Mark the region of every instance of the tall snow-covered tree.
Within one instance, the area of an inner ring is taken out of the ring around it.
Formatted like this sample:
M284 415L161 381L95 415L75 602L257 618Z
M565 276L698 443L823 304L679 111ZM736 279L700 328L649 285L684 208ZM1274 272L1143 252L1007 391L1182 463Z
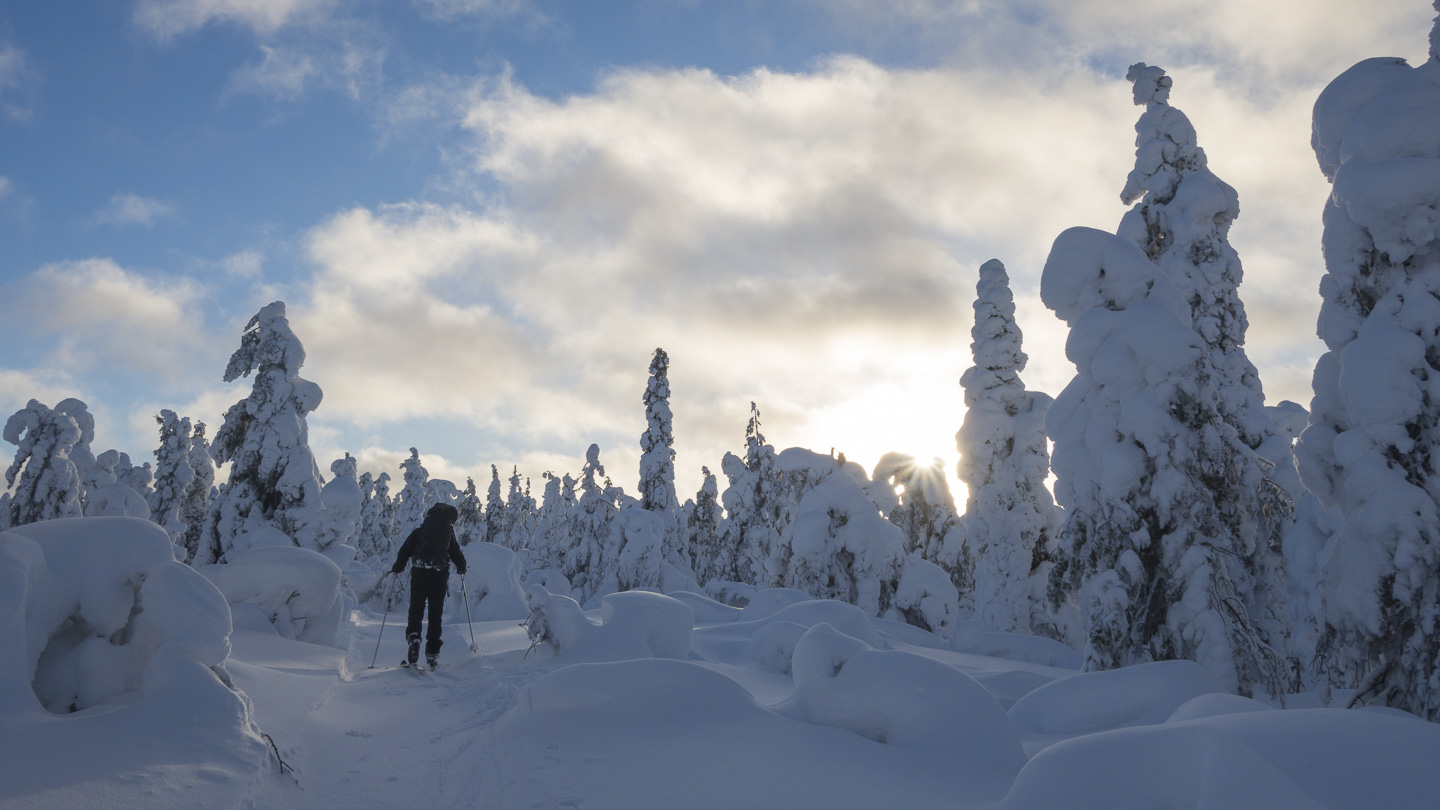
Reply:
M395 498L396 537L402 539L422 523L426 512L433 503L433 494L429 488L429 474L418 454L418 449L412 447L408 458L400 463L404 485Z
M1440 453L1440 401L1435 384L1440 371L1440 120L1440 21L1437 17L1428 61L1414 68L1396 58L1367 59L1341 74L1322 92L1314 108L1312 144L1332 191L1324 211L1322 302L1318 331L1327 348L1315 371L1311 420L1296 450L1304 483L1335 516L1334 536L1325 569L1327 627L1320 642L1320 655L1339 686L1356 687L1355 702L1384 704L1440 721L1440 522L1440 477L1434 468Z
M13 461L5 475L7 487L12 489L9 505L9 526L15 527L43 520L81 516L80 496L81 484L79 473L70 458L70 451L81 441L82 431L74 418L32 399L25 408L18 411L6 421L4 439L18 448Z
M543 475L546 482L540 507L536 519L536 528L531 550L530 569L562 572L565 564L565 556L571 545L570 528L576 504L574 488L575 482L569 475L559 476L547 471Z
M520 554L531 545L535 529L535 518L536 510L534 502L528 495L528 480L522 478L518 471L518 466L514 466L508 482L509 486L504 512L503 527L503 545Z
M396 549L394 507L389 492L390 476L385 471L374 477L368 471L358 479L363 498L357 548L362 559L376 559L386 561Z
M600 461L598 445L592 444L587 450L585 464L582 468L575 524L572 530L573 544L566 554L564 573L569 579L583 602L597 595L602 587L605 573L615 558L615 550L610 547L611 527L618 511L616 504L606 490L605 470Z
M1001 632L1043 632L1057 636L1045 595L1052 548L1064 519L1045 485L1050 466L1044 419L1052 400L1044 393L1027 391L1020 377L1027 364L1006 269L999 260L990 260L980 267L971 344L974 363L961 377L967 411L956 439L960 457L957 473L970 492L960 526L964 549L974 556L973 599L977 619Z
M1249 449L1219 413L1203 340L1188 326L1189 306L1167 278L1132 242L1091 228L1072 228L1058 236L1042 273L1041 300L1071 327L1065 350L1078 373L1046 413L1047 432L1053 440L1056 497L1067 513L1051 581L1055 596L1078 595L1086 638L1086 668L1107 669L1144 661L1185 658L1197 661L1230 690L1281 694L1284 667L1250 621L1230 574L1228 559L1255 536L1257 516L1232 509L1236 454Z
M1266 409L1260 378L1244 349L1248 319L1238 291L1243 275L1241 260L1228 240L1228 231L1239 214L1238 194L1211 171L1191 121L1168 101L1173 81L1159 68L1139 62L1128 69L1135 103L1146 108L1136 125L1136 162L1120 195L1124 204L1135 203L1122 219L1117 233L1142 249L1185 298L1191 328L1203 339L1204 368L1219 417L1236 432L1243 444L1226 463L1232 470L1222 481L1227 520L1239 527L1228 561L1234 583L1254 626L1268 645L1283 655L1289 646L1286 572L1283 553L1283 535L1293 519L1294 458L1290 440L1277 428Z
M722 579L767 587L779 586L783 577L783 561L771 557L780 554L784 501L780 491L782 484L777 455L762 433L758 408L753 401L746 431L746 450L744 459L727 452L722 461L722 469L729 483L721 498L727 514L722 542L733 554L734 570L718 571Z
M492 463L492 479L487 490L485 513L486 538L488 542L502 546L506 545L506 517L505 512L506 504L502 497L501 485L498 473L498 467Z
M184 520L184 503L195 474L190 462L192 447L190 419L178 416L173 410L164 409L155 419L159 427L160 445L154 452L156 459L154 488L149 499L152 520L167 530L176 546L184 548L187 526Z
M180 519L186 528L181 542L186 551L185 562L194 563L205 531L206 518L214 488L215 469L206 432L206 424L197 421L190 432L190 448L188 460L192 476L185 490L180 509Z
M213 501L207 524L207 540L213 561L224 561L246 534L272 528L286 534L294 544L320 551L313 526L304 522L320 508L321 475L308 445L307 415L315 410L323 396L319 386L298 376L306 355L302 345L289 326L283 301L264 306L246 325L239 348L232 355L224 375L226 383L254 374L251 393L228 409L212 444L212 455L219 464L230 464L229 479Z
M706 467L702 467L702 484L689 508L685 511L686 517L685 535L690 556L689 564L701 583L707 582L712 579L725 580L728 573L734 570L733 548L725 544L722 537L723 519L716 476Z
M479 497L476 485L472 477L467 477L467 484L461 495L457 508L459 514L455 527L456 539L462 546L485 541L485 527L483 509L483 503Z
M670 387L668 376L669 360L665 350L656 348L649 369L650 376L643 397L646 410L647 427L640 439L641 454L639 482L640 508L656 513L660 518L664 527L664 553L667 558L678 562L679 526L679 504L674 481L673 418L669 403Z
M75 398L67 398L57 403L54 410L73 418L80 430L80 438L71 449L69 456L76 469L82 483L82 492L80 498L82 511L86 503L86 495L83 489L87 474L96 460L91 445L95 436L95 418L89 411L87 403Z

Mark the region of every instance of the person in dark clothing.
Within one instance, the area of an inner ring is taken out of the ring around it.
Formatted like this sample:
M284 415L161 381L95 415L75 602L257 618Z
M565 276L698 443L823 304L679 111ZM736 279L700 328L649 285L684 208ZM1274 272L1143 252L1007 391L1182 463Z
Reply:
M411 532L400 548L391 573L400 574L408 562L411 568L410 601L406 631L408 664L414 665L418 659L422 620L428 610L425 651L427 663L432 669L436 664L439 650L442 645L442 617L451 561L462 576L466 570L466 561L454 536L453 526L459 516L456 508L447 504L437 504L429 509L421 525Z

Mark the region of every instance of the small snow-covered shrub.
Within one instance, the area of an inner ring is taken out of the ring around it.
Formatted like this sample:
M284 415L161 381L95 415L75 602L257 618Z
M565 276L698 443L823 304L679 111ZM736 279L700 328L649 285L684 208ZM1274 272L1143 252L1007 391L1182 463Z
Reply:
M685 659L689 653L694 614L688 604L660 594L644 591L632 591L610 594L602 598L599 622L592 621L572 598L550 593L538 585L531 585L526 594L530 615L525 624L533 644L546 644L557 656L563 654L570 661L608 661L651 657Z
M471 543L465 550L467 561L466 593L469 599L472 620L485 621L526 618L528 611L525 594L521 584L521 562L514 552L492 543Z
M282 637L329 646L336 645L344 610L341 592L341 572L338 566L324 555L310 550L288 545L257 547L236 555L226 564L201 567L197 570L213 583L231 605L243 603L258 606Z

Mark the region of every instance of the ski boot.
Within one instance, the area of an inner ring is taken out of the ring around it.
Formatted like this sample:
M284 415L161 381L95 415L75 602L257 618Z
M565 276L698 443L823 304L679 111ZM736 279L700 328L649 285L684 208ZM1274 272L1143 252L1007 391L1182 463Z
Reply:
M408 639L407 661L410 666L414 666L417 662L419 658L420 648L420 637L416 635Z
M428 654L426 657L426 662L428 669L433 670L438 666L438 656L435 654Z

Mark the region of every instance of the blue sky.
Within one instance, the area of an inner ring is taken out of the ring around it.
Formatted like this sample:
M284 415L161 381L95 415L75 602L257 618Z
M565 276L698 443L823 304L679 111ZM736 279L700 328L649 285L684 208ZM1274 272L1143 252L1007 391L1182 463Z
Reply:
M1432 11L1423 0L1148 3L1127 0L658 2L531 2L527 0L102 0L92 3L12 3L0 10L0 408L78 396L97 414L97 445L148 459L160 407L213 423L245 390L219 379L246 319L268 301L282 299L310 356L304 373L327 393L310 426L320 465L348 450L368 469L391 472L414 445L437 477L488 476L489 464L573 473L593 440L618 482L633 485L648 355L658 345L671 353L680 487L693 493L701 467L740 447L749 401L758 401L773 443L844 450L867 465L888 449L952 458L977 266L993 256L1011 268L1034 386L1056 394L1069 378L1060 324L1037 301L1038 274L1052 238L1072 224L1114 229L1138 112L1121 77L1132 60L1165 66L1216 172L1240 191L1242 216L1231 236L1246 264L1252 352L1270 396L1308 403L1324 183L1308 150L1308 109L1326 81L1359 59L1383 54L1423 59Z

